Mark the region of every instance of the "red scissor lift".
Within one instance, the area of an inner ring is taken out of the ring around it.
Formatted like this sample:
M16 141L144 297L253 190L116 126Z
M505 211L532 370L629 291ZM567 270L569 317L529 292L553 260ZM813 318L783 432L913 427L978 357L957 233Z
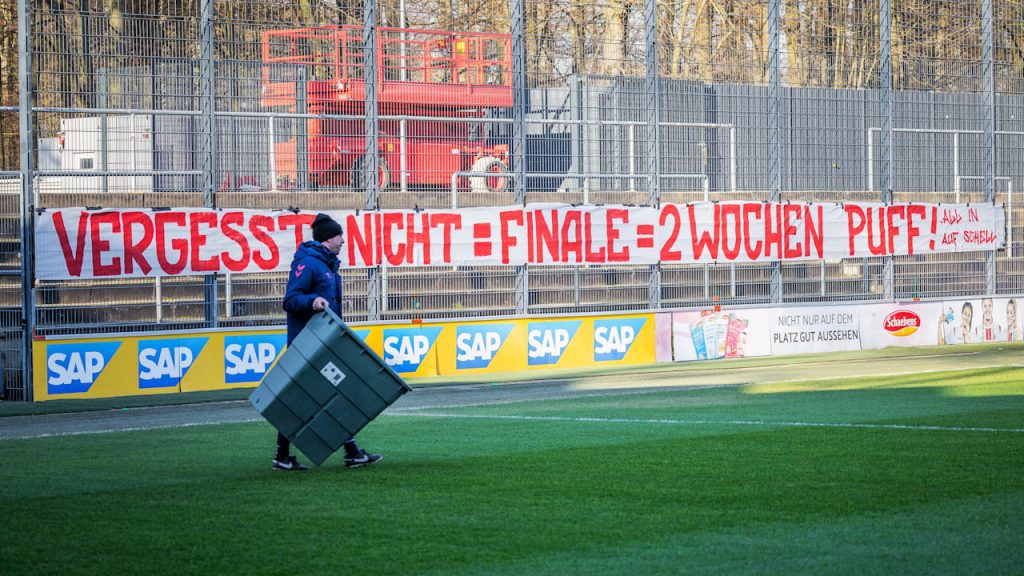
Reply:
M380 169L377 177L382 189L401 183L413 186L450 186L455 172L490 172L497 176L477 176L463 180L474 190L503 190L508 179L497 175L508 171L508 145L489 145L480 126L488 111L513 106L511 79L511 35L379 27L376 50L378 114L385 117L404 116L405 120L390 118L379 121L378 155ZM263 32L263 108L270 110L314 114L360 116L365 114L364 42L362 26L329 26ZM364 119L309 119L307 123L309 181L316 186L349 185L359 189L367 156ZM297 181L297 139L275 143L275 167L279 180ZM282 80L282 70L302 68L307 76L303 82ZM298 110L297 101L305 100L306 110ZM303 85L305 94L300 97L296 90Z

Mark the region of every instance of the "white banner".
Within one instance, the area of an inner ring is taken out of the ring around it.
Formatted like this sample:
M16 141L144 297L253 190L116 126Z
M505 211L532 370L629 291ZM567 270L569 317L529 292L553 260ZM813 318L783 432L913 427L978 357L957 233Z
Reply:
M806 353L861 350L859 308L854 306L833 306L823 305L794 308L773 309L771 315L771 355L802 354Z
M886 303L861 306L860 318L862 349L879 349L892 346L907 347L936 345L939 320L943 307L941 302L911 302L907 303Z
M738 309L727 311L694 311L673 313L673 356L676 361L687 361L713 359L767 356L772 354L769 336L769 321L770 311L766 309Z
M763 262L851 258L999 249L1005 245L1005 216L1002 204L963 205L844 203L699 202L690 204L666 204L660 207L576 206L557 204L442 210L328 211L343 227L346 244L339 256L343 267L551 265ZM69 208L39 211L35 220L36 277L43 280L138 276L170 276L215 273L245 273L286 270L297 245L311 237L310 224L316 213L219 209L99 209Z

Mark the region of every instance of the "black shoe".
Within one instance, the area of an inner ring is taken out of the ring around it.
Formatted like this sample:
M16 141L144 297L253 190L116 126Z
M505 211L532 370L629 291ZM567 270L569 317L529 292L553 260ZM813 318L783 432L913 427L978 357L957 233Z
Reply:
M364 450L361 449L358 455L354 456L347 456L345 459L345 466L349 468L354 468L374 464L383 458L383 456L379 454L374 454L368 453Z
M293 471L304 471L309 470L309 467L299 462L295 456L291 455L283 459L276 459L272 460L272 468L276 470Z

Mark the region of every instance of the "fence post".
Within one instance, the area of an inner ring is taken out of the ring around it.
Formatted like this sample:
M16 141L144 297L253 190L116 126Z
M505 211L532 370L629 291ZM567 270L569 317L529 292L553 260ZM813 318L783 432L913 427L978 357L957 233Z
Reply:
M202 0L200 7L200 93L201 127L199 137L201 154L203 207L208 208L215 208L217 137L215 112L216 98L215 94L214 43L214 0ZM204 280L205 321L211 327L216 327L218 323L218 309L217 278L216 274L206 274Z
M21 312L23 361L21 371L24 400L31 401L35 398L32 383L32 348L35 323L34 261L33 196L33 170L34 131L33 120L34 90L32 69L31 46L32 22L28 0L18 0L17 7L18 29L18 46L19 80L19 144L21 181L20 192L22 254L21 259L22 285L22 308Z
M983 0L982 15L984 93L985 105L985 113L983 151L985 164L984 185L984 202L989 203L995 202L996 160L995 137L996 121L993 50L993 9L992 0ZM985 282L986 294L991 295L996 292L996 249L987 252L985 271L986 275Z
M648 204L653 207L660 207L660 90L658 48L657 0L645 0L646 76L645 80L646 112L646 120L649 136L646 142L648 193ZM648 295L650 309L661 309L661 264L650 265L649 274Z
M526 181L525 152L526 144L525 115L527 103L526 83L525 14L524 0L512 0L511 34L512 38L512 80L514 101L513 106L513 166L514 170L515 202L521 206L525 205L527 185ZM529 310L529 270L527 265L516 267L515 296L517 314L526 314Z
M365 105L365 151L362 181L366 191L366 209L375 211L380 205L378 144L379 134L378 113L377 58L377 7L376 0L363 0L363 9ZM368 269L367 298L367 319L371 321L379 320L381 315L382 281L381 266Z
M892 24L890 0L880 0L879 6L880 38L880 88L879 93L881 112L881 129L879 133L880 153L881 199L884 204L890 204L893 198L892 171L893 97L891 26ZM892 300L894 296L894 269L892 256L885 256L883 266L884 299Z
M768 116L769 128L769 180L770 202L777 202L781 201L782 175L781 150L781 76L779 56L780 52L780 5L782 0L769 0L768 13L769 42L768 59L769 85L769 112ZM772 262L771 267L770 292L770 303L782 303L783 295L782 262Z

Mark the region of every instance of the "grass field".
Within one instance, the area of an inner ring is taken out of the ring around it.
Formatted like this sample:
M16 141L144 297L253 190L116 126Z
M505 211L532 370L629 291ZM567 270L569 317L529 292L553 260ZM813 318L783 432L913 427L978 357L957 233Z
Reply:
M5 574L793 574L1023 574L1024 563L1024 348L1004 350L995 367L848 378L842 362L812 369L778 365L787 381L676 390L611 389L601 396L388 412L360 434L362 444L387 454L381 465L346 471L337 457L306 474L276 473L268 468L273 432L265 422L0 441L0 550Z

